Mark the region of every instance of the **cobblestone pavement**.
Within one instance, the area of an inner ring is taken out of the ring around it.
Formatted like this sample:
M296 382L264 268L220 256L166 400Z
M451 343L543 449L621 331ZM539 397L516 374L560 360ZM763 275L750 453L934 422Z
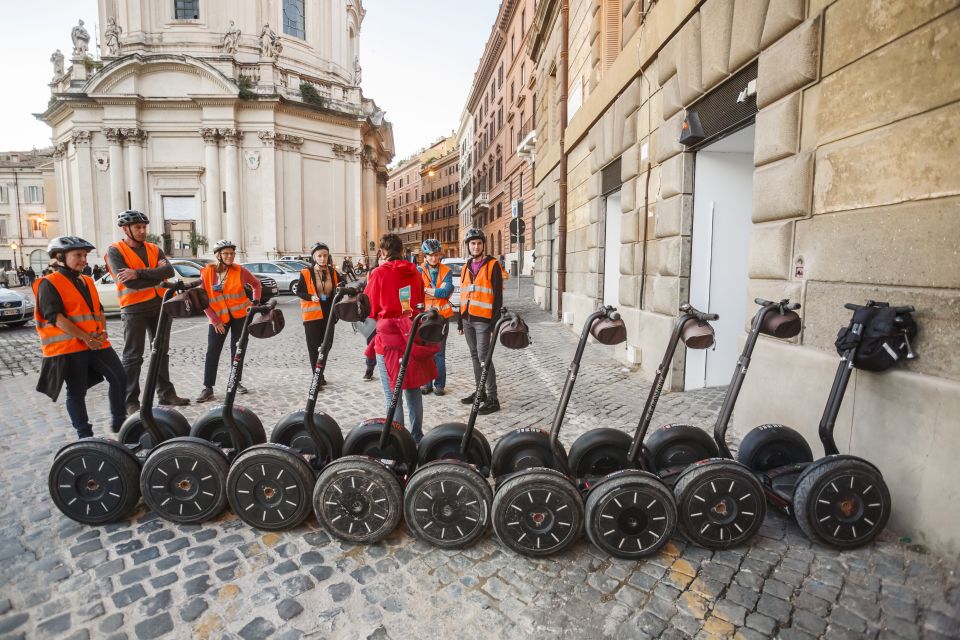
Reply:
M202 526L179 526L159 520L143 508L129 521L97 528L76 525L52 507L45 480L55 450L72 437L63 406L33 391L32 357L20 349L34 349L32 328L0 331L3 373L0 457L0 485L7 487L7 499L0 503L0 637L215 638L469 638L551 636L566 638L716 637L937 638L960 637L960 579L955 566L898 541L897 532L886 532L880 541L864 549L842 553L811 545L792 522L771 513L750 546L721 552L705 551L676 538L658 555L637 563L612 559L594 549L585 538L564 555L534 561L505 550L492 535L464 551L440 551L412 539L401 527L383 543L363 548L333 541L312 520L294 530L273 534L250 529L229 512ZM529 291L518 302L512 290L507 301L518 306L531 326L534 344L524 352L499 351L496 359L503 412L480 418L479 427L493 441L513 428L549 424L576 337L531 306ZM288 328L274 340L251 342L245 382L252 392L241 399L270 425L302 404L308 377L307 357L293 301L285 299ZM562 437L567 446L584 430L603 424L634 428L648 383L610 358L601 346L588 349ZM320 402L346 429L383 410L379 383L361 381L360 338L341 324ZM197 394L205 341L204 322L192 319L175 323L171 365L181 394ZM425 398L426 425L466 417L467 409L457 401L473 390L464 340L451 337L449 395ZM656 421L681 420L710 425L720 403L721 390L665 395ZM105 390L96 386L88 399L98 433L107 422ZM189 406L184 412L192 421L207 407ZM114 342L119 348L120 324L110 322Z

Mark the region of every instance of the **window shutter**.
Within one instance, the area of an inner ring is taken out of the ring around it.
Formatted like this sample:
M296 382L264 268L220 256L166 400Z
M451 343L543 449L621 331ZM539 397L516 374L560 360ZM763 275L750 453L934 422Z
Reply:
M602 0L602 30L603 28L601 47L601 71L607 71L620 53L622 37L622 0Z

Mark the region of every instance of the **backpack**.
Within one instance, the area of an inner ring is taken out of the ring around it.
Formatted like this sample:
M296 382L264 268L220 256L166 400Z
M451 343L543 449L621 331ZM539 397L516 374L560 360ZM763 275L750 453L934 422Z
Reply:
M858 308L854 313L849 325L839 331L835 345L838 353L843 356L850 349L856 349L852 364L859 369L877 372L886 370L902 359L906 359L911 352L909 341L917 335L917 325L910 313L889 307L888 303L876 303L876 305Z

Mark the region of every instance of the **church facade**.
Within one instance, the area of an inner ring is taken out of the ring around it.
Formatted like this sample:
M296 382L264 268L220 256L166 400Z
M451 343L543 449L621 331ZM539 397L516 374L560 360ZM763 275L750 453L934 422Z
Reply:
M73 31L68 66L59 50L51 58L54 68L49 107L37 117L51 126L62 229L95 242L101 254L117 236L115 213L131 207L146 212L151 220L150 233L161 238L172 256L204 256L219 238L233 239L243 260L270 259L303 253L316 241L327 242L335 256L367 254L386 227L386 167L394 153L391 126L373 100L364 97L360 87L359 38L364 12L361 0L294 0L235 3L225 0L195 0L142 3L138 0L99 0L101 56L97 60L89 54L90 36L81 22Z

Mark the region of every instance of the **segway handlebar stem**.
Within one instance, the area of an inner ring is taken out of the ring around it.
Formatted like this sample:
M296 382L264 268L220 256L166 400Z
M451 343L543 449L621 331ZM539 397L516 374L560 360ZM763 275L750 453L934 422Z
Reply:
M421 310L414 318L404 352L401 358L397 378L392 391L392 399L387 411L386 417L379 444L379 449L384 450L389 442L390 431L399 402L402 391L402 386L406 373L410 355L419 327L427 318L440 315L436 310L422 311L422 305L417 305Z
M159 444L164 438L154 419L153 408L160 363L163 355L168 350L169 332L172 320L165 310L164 303L173 296L175 291L183 290L183 282L164 282L159 286L164 289L159 317L154 339L151 346L151 355L143 391L143 401L140 408L139 414L145 428L152 438L155 444Z
M499 340L501 328L514 321L517 315L503 307L500 316L495 323L485 359L481 364L481 374L475 390L474 399L461 442L460 452L461 458L465 460L481 405L481 393L485 386L496 345Z

